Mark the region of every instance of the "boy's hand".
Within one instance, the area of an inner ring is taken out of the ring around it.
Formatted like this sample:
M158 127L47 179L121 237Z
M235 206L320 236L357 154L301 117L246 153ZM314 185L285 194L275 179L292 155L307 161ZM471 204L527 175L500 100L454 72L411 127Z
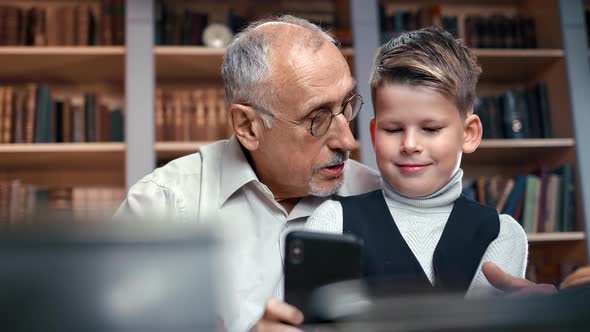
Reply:
M590 285L590 266L586 266L578 269L573 273L566 277L564 281L561 283L560 288L565 288L578 286L585 285Z
M303 314L297 308L282 301L274 299L269 299L266 304L264 315L251 330L255 332L276 331L285 331L294 332L301 331L292 325L298 325L303 322Z
M482 270L489 283L494 287L503 291L509 292L511 296L518 296L536 294L553 294L557 292L556 287L550 284L538 284L523 278L516 277L506 273L493 263L489 262L485 262L482 266Z

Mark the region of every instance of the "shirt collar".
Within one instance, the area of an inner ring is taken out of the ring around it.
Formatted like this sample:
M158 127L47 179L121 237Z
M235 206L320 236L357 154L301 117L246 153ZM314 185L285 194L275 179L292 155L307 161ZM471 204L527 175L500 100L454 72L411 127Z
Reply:
M239 142L235 136L232 136L228 141L225 148L222 153L220 167L220 179L221 187L219 199L219 206L221 206L238 190L251 181L259 181L254 171L249 163Z
M301 218L307 218L327 199L322 197L312 196L311 195L302 198L295 206L289 215L287 221L295 220Z

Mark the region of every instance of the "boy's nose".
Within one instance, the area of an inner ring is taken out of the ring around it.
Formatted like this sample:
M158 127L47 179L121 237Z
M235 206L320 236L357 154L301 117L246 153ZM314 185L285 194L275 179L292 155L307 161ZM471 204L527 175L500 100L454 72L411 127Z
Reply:
M410 131L405 133L402 141L401 148L401 152L409 154L419 152L421 151L421 148L419 144L418 140L415 134Z

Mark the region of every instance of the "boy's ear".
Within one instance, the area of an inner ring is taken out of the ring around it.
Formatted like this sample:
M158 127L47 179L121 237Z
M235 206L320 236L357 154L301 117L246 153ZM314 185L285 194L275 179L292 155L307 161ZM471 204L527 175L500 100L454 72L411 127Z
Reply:
M375 148L375 117L373 117L370 121L370 130L371 142L374 150Z
M474 114L470 114L466 119L464 125L464 132L463 153L471 153L475 151L479 145L481 141L483 131L481 121L479 117Z
M240 104L231 104L229 107L230 119L233 130L237 138L240 142L247 150L252 151L257 150L261 142L262 130L262 124L256 112L252 107Z

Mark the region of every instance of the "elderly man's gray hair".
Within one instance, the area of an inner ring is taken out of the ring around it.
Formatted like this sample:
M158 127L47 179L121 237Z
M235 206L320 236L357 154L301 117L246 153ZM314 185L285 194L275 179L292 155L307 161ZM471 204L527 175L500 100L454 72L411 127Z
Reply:
M273 121L272 116L265 112L271 112L275 103L275 91L271 76L270 43L265 33L260 32L258 28L264 25L283 24L290 24L302 27L313 33L311 38L304 43L305 46L318 49L325 40L336 45L335 40L319 27L304 19L288 15L284 15L277 18L266 19L254 22L236 36L225 52L222 68L222 73L225 89L226 99L229 104L238 103L245 103L254 107L263 120L266 127L271 128Z

